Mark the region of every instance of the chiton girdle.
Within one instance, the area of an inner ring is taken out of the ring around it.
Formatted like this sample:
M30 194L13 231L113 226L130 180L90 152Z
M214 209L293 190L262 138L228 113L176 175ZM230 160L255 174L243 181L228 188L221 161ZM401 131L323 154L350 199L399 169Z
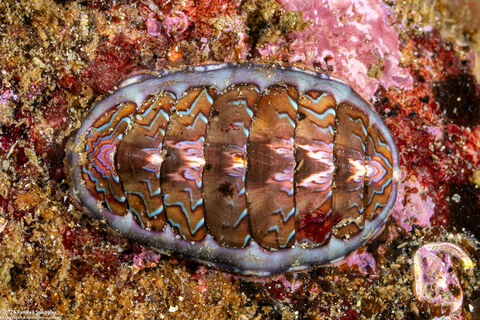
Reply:
M118 90L95 105L69 143L67 154L67 168L69 172L73 197L78 206L96 218L104 221L116 231L140 243L152 246L161 252L182 256L216 267L247 275L267 276L283 272L303 270L318 265L338 262L369 240L384 224L395 201L399 177L398 154L392 137L379 115L346 83L329 75L288 67L259 64L230 64L206 65L181 70L139 74L124 81Z

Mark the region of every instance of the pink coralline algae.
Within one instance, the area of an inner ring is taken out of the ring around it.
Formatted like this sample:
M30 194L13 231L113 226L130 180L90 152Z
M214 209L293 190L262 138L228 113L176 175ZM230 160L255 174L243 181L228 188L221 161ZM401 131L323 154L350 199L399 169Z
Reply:
M11 124L13 117L14 104L18 101L18 95L12 91L7 89L2 92L0 88L0 125L7 125ZM4 144L4 138L0 136L0 148L3 148Z
M168 34L172 35L173 36L177 36L183 34L187 29L189 25L189 20L187 16L184 12L180 11L173 11L166 17L165 22L165 28Z
M310 20L313 24L301 32L295 32L278 42L269 44L259 49L261 56L281 57L291 63L299 62L311 66L319 66L325 70L333 70L334 74L353 84L357 91L361 91L363 96L368 99L372 97L379 84L387 88L391 86L398 86L410 90L413 81L407 70L399 66L401 54L399 48L400 42L397 33L389 20L390 10L380 0L307 0L279 0L285 10L302 12L305 20Z
M363 276L370 275L376 276L376 262L372 254L364 250L364 248L361 248L347 258L346 262L350 268L354 267L358 268L358 270Z
M135 268L140 269L151 266L156 266L159 262L161 258L161 254L158 254L148 250L141 252L133 257L133 263Z
M461 313L461 309L463 301L463 292L451 258L455 258L460 264L465 271L472 271L474 264L463 249L454 244L445 242L446 243L433 243L427 244L418 249L413 258L414 288L414 293L419 301L426 304L432 315L457 316Z
M190 23L188 17L184 12L180 11L171 11L165 19L163 23L156 19L156 14L150 13L149 17L146 22L147 31L150 35L155 36L159 36L164 30L166 34L174 37L182 35L187 29Z
M423 186L418 180L415 175L411 175L407 180L404 176L399 184L398 197L392 212L392 214L397 224L407 232L411 231L413 226L422 227L426 227L430 226L430 220L434 214L435 204L431 198L427 196L428 188ZM401 171L405 172L405 168Z
M19 97L10 90L6 90L0 93L0 103L5 103L8 101L17 101Z
M157 36L161 34L162 32L162 24L157 20L153 17L151 17L146 21L146 25L148 33L153 36Z

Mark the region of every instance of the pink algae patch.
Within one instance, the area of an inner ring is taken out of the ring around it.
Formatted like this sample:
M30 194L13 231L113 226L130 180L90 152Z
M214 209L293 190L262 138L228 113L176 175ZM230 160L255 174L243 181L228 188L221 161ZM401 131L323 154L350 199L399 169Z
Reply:
M162 32L162 25L159 21L152 17L151 17L147 19L146 24L147 30L149 34L153 36L157 36L161 34Z
M399 48L400 42L397 33L393 27L389 17L391 13L388 7L380 1L372 0L279 0L285 10L302 12L304 20L310 20L313 24L301 32L297 32L290 34L284 39L276 43L269 44L258 50L262 56L270 56L282 58L290 63L300 62L310 66L320 66L321 69L329 71L349 82L368 99L372 98L379 85L386 87L397 86L407 89L412 88L413 81L408 70L399 66L401 54Z
M376 262L372 254L364 250L364 248L361 248L348 257L346 261L347 265L351 268L356 268L361 274L365 276L370 275L376 276Z
M419 182L415 175L411 175L408 179L403 178L399 184L397 200L392 211L392 214L397 224L407 232L410 232L414 226L422 227L426 227L430 226L430 221L434 213L435 205L432 199L428 195L428 189Z
M180 35L184 33L187 29L189 25L189 20L186 14L181 11L172 11L167 17L165 20L165 27L168 33L174 36Z
M133 264L136 268L141 269L147 267L155 267L159 262L161 258L161 254L156 253L150 250L146 250L144 251L139 252L141 253L135 255L133 258Z

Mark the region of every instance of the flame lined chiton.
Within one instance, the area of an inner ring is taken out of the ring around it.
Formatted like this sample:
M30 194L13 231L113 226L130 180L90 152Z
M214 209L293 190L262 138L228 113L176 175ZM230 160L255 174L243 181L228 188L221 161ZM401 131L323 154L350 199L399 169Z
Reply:
M281 272L302 270L317 265L340 261L367 241L382 227L395 200L399 175L397 150L390 133L380 118L362 98L347 84L330 76L289 67L255 64L223 64L201 66L189 69L137 75L126 80L117 91L94 106L72 139L67 157L74 199L81 208L127 237L156 248L160 251L190 258L209 265L248 275L267 276Z

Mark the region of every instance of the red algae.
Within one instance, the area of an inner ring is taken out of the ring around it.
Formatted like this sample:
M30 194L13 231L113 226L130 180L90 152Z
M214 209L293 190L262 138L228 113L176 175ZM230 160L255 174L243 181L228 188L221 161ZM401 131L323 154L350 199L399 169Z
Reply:
M92 88L97 94L104 94L106 93L125 76L133 72L136 68L135 59L132 53L135 49L134 45L132 44L126 39L120 36L116 38L111 42L106 41L97 49L96 58L88 63L87 68L83 69L81 74L84 82Z
M191 36L197 39L204 37L209 38L216 35L221 30L215 30L214 21L218 17L232 18L236 16L236 8L240 5L240 1L236 0L228 1L224 0L200 1L186 0L182 7L183 11L188 18L191 19L191 24L195 26ZM225 24L222 29L228 27Z
M60 318L121 319L127 318L204 319L426 319L438 314L415 297L412 263L415 252L428 243L447 243L461 248L477 265L480 260L479 210L480 198L475 172L480 171L480 144L478 66L478 23L454 2L437 0L427 4L416 1L331 0L313 1L287 0L275 1L142 1L7 1L0 4L4 40L0 46L0 218L0 313L3 318L9 312L50 312ZM134 71L189 66L214 61L233 61L253 60L296 65L330 73L346 80L372 103L391 131L399 150L403 178L397 204L385 229L376 239L338 265L257 281L202 267L179 258L169 258L119 237L74 208L69 199L63 167L65 141L94 102L115 88L122 79ZM479 273L476 265L471 276L459 272L457 285L463 291L463 302L456 311L457 319L474 319L480 315ZM168 17L178 19L167 28ZM450 263L459 270L454 258Z
M109 248L110 247L114 248L118 246L119 240L103 232L92 229L78 228L68 228L63 232L62 243L65 249L72 256L71 269L72 275L78 278L79 280L92 275L97 278L106 280L117 275L119 267L123 261L132 259L130 257ZM105 242L109 243L108 247L101 245Z
M389 112L385 120L396 139L397 146L401 154L401 162L404 166L405 179L400 188L405 196L400 196L393 214L399 224L407 231L411 230L411 222L423 227L429 226L431 221L436 225L442 225L447 221L446 187L448 183L460 183L467 180L471 173L473 166L479 163L470 163L465 151L472 150L463 147L465 138L472 135L461 135L466 132L464 128L448 121L448 112L444 114L441 108L434 99L435 91L439 94L438 82L433 79L442 79L445 73L459 76L466 69L465 65L455 54L451 46L442 42L439 33L432 31L431 33L412 37L412 41L409 45L411 52L417 52L415 59L416 63L413 67L415 71L415 89L408 91L389 90L378 99L376 104L377 110L381 113ZM467 106L473 104L472 99L475 99L476 89L467 89L468 95L463 99L468 100ZM443 88L442 95L451 103L456 98L447 98L447 88ZM458 97L457 86L455 83L452 95ZM401 104L402 109L391 113Z

